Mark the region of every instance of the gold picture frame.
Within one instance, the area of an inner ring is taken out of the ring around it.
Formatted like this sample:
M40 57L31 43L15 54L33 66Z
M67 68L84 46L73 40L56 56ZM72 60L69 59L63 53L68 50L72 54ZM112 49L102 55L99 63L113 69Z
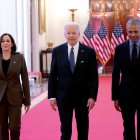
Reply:
M102 9L102 1L100 0L93 0L95 1L91 0L90 1L90 6L89 6L92 12L100 12Z
M108 12L113 12L114 10L114 1L112 0L106 0L105 7L105 11Z
M39 33L43 33L46 32L46 0L38 0L38 7L39 21Z

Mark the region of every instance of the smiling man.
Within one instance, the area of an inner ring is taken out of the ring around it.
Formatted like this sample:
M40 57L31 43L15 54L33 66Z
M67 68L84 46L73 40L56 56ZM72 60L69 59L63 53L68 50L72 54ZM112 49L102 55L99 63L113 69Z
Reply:
M138 19L130 19L127 23L126 28L129 39L125 42L116 47L114 59L113 71L112 76L112 100L114 100L114 104L117 111L121 111L123 120L124 130L124 140L140 140L140 56L139 52L140 48L140 20ZM135 124L135 115L137 111L137 137L136 139Z

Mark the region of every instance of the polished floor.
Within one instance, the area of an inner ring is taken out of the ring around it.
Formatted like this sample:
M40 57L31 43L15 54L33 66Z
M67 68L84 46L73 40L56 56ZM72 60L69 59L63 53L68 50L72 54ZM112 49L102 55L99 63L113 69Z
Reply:
M42 79L41 85L39 87L36 81L36 79L32 79L32 81L30 81L30 95L32 100L35 96L36 97L46 90L47 90L48 86L48 79L44 79L46 78Z
M60 139L60 123L58 109L57 111L53 111L47 98L47 83L48 83L46 79L45 78L42 82L42 87L38 88L37 84L36 83L32 86L31 87L32 100L30 109L28 113L27 114L23 114L22 119L21 140L56 140ZM120 112L119 112L115 110L113 102L111 100L111 76L99 76L99 87L97 101L94 108L90 111L89 116L89 140L123 140L123 124ZM71 140L77 140L77 129L75 116L73 115L72 136ZM42 92L41 94L38 92ZM45 92L42 91L45 90Z

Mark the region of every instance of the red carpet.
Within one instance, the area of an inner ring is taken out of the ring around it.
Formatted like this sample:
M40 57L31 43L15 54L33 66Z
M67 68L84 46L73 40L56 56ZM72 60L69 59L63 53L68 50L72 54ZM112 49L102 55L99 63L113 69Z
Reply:
M123 129L121 115L121 114L114 109L113 103L111 100L111 77L109 76L101 76L99 80L99 91L97 101L95 106L89 115L90 117L89 139L90 140L123 140L123 135L122 137ZM60 124L57 110L55 113L50 107L49 102L49 101L45 99L40 103L30 110L27 114L23 115L22 119L21 140L60 140ZM74 118L73 125L73 129L72 140L77 140L77 134L75 120Z

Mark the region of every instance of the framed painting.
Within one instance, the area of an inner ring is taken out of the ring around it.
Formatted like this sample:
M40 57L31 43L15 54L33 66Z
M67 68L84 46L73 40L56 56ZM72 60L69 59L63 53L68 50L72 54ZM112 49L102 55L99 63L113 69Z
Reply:
M47 32L46 31L46 0L38 0L38 8L39 22L39 33Z
M106 0L105 7L105 11L108 12L113 12L114 10L114 1L112 0Z
M89 6L92 12L100 12L102 9L102 1L100 0L96 0L92 1L94 0L89 0Z
M102 12L100 11L109 12L113 12L114 10L114 0L105 0L107 1L99 0L89 0L89 8L90 8L92 12Z

